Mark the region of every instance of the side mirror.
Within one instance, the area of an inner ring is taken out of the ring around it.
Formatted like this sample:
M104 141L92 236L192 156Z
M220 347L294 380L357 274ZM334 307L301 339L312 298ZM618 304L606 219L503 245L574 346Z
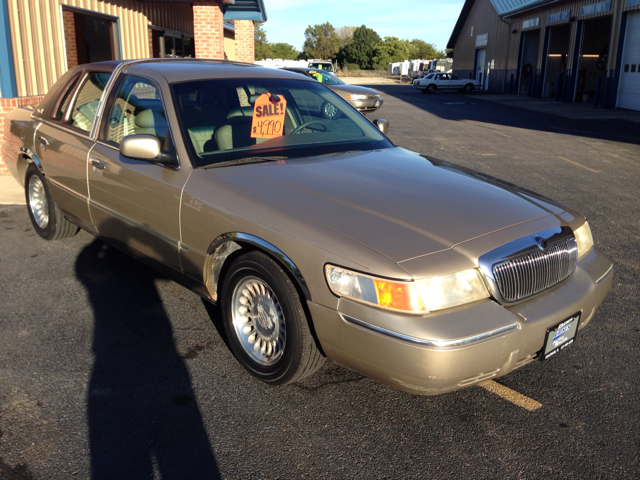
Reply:
M156 136L148 134L138 134L126 136L121 140L119 151L123 156L139 160L144 160L153 163L157 163L171 167L178 167L178 163L174 150L162 152L160 140Z
M389 124L387 120L383 119L374 119L372 123L384 134L386 135L389 129Z
M158 138L149 134L138 134L124 137L120 144L120 152L123 156L136 159L145 160L153 160L158 156L161 150L161 145Z

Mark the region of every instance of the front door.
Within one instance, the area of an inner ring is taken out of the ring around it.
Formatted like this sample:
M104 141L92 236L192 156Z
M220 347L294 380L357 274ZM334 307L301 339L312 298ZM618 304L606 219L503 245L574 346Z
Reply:
M165 111L159 89L150 79L126 75L114 87L112 95L105 109L105 115L98 142L90 153L89 167L90 209L95 226L102 237L150 257L180 271L179 254L180 228L179 215L181 192L189 174L190 168L175 170L145 161L128 158L121 155L118 148L124 137L137 134L150 134L156 136L165 146L171 142Z

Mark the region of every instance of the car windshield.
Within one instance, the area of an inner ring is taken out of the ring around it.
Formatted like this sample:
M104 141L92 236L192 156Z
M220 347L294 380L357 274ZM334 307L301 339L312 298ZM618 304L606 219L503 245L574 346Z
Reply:
M244 159L305 157L352 151L372 150L393 147L392 143L364 117L338 96L319 83L306 80L282 79L216 79L191 81L172 84L173 97L185 143L196 166L213 166L218 163Z
M334 75L326 71L309 70L308 74L324 85L344 85L344 82Z
M332 64L328 62L319 62L317 63L309 63L309 67L312 68L328 71L333 71Z

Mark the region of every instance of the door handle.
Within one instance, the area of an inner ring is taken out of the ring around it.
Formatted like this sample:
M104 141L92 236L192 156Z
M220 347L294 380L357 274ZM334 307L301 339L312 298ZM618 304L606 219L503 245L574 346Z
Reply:
M42 145L46 147L47 146L49 146L49 142L46 137L41 136L40 135L39 140L41 144Z
M101 170L105 169L105 167L104 163L99 160L92 158L90 160L91 165L96 168Z

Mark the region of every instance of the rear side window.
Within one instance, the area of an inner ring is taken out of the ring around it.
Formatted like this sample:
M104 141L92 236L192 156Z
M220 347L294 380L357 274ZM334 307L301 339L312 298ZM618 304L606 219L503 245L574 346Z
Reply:
M90 73L77 94L75 103L72 109L69 121L73 127L86 132L90 131L96 115L97 108L106 85L111 75L110 73Z
M63 119L64 115L68 109L70 103L72 98L72 94L79 80L78 76L72 83L67 90L62 101L59 106L54 116L54 120L59 121Z

